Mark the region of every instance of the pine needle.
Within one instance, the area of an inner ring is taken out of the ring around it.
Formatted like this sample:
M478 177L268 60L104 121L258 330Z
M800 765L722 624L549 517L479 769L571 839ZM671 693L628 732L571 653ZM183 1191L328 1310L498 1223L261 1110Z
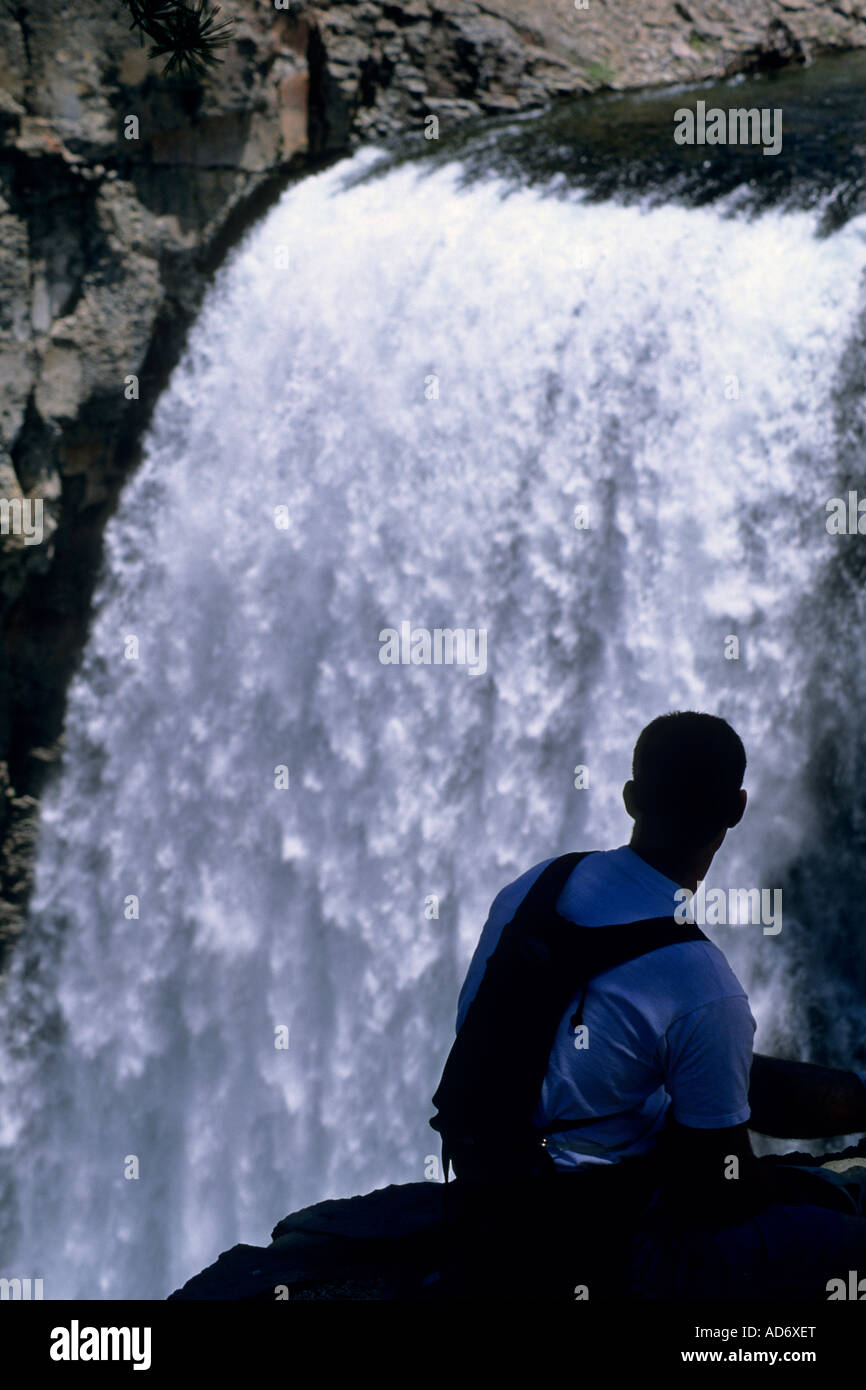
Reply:
M132 17L131 28L137 28L154 42L149 52L152 58L167 56L164 73L190 79L202 78L210 66L223 61L216 51L228 44L233 25L232 21L218 21L219 7L208 0L194 0L193 4L185 0L126 0Z

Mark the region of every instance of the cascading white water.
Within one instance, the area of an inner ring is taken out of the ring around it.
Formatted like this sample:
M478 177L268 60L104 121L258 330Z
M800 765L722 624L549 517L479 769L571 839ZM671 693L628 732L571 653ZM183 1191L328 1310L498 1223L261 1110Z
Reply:
M310 1201L423 1178L426 1154L437 1152L429 1102L450 1040L459 983L493 895L526 866L558 851L620 844L629 836L619 796L635 735L651 716L674 707L723 712L746 740L753 811L713 866L713 882L756 886L795 856L810 823L796 752L817 634L802 618L802 597L833 553L823 520L834 471L832 397L844 344L856 320L866 248L858 222L819 241L813 214L771 212L751 221L708 209L626 207L481 183L462 190L452 167L423 178L409 166L345 190L342 166L290 190L220 273L153 422L143 462L110 526L95 626L70 698L64 771L45 799L33 917L11 963L0 1049L0 1172L5 1200L3 1274L44 1278L45 1297L161 1298L235 1242L265 1243L277 1219ZM786 993L785 941L753 927L716 933L752 990L761 1044L795 1026ZM407 620L418 626L487 629L488 669L381 664L379 632ZM740 637L740 660L724 659L726 635ZM590 789L574 789L575 765L589 766ZM589 530L574 526L577 505L589 506Z

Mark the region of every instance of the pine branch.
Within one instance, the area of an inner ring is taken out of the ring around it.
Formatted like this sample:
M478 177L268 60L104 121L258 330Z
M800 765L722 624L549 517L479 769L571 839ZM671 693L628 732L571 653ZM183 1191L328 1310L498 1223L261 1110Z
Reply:
M139 28L143 43L146 34L153 42L149 55L153 58L169 55L163 71L167 75L175 74L184 78L202 78L210 66L223 61L216 51L227 44L233 28L232 21L217 21L220 7L206 0L126 0L132 17L131 28Z

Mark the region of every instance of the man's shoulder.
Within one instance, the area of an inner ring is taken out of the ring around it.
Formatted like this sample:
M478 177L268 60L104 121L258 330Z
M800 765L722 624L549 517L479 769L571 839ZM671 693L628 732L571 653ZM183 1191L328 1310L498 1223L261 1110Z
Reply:
M590 850L580 851L581 859L575 866L570 877L569 882L576 876L585 878L588 871L594 879L600 875L606 877L627 862L630 855L634 858L626 845L615 849L605 850ZM564 855L552 855L534 864L516 877L508 881L500 890L495 901L506 898L520 900L526 895L543 871Z
M624 925L647 919L674 916L678 885L661 874L625 844L617 848L589 853L578 865L568 881L560 902L560 911L575 922L592 927Z
M553 862L557 856L552 856L537 863L504 885L497 894L493 902L491 912L497 912L506 907L517 907L530 890L543 871Z

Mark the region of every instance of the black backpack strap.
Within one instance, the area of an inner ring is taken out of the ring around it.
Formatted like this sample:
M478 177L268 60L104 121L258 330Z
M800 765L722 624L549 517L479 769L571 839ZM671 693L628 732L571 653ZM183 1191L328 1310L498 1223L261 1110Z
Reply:
M501 957L508 952L510 937L519 942L520 954L527 953L529 959L546 959L544 944L526 933L527 925L534 922L545 923L555 914L556 904L571 874L578 863L594 851L568 852L552 860L536 879L519 904L513 917L505 924L496 949L488 961L488 967L495 957ZM452 1157L447 1132L443 1129L441 1146L444 1177L447 1185ZM438 1116L430 1120L431 1127L439 1129ZM439 1103L434 1095L434 1104Z
M692 941L708 941L706 935L694 924L680 924L670 917L645 918L632 923L591 928L568 922L569 945L584 970L587 985L593 977L619 965L667 946ZM586 990L585 985L578 1008L572 1016L571 1023L574 1027L581 1022Z
M534 920L543 921L555 912L557 902L575 867L593 851L567 853L556 858L542 871L520 903L512 920L515 923Z
M709 941L696 924L680 923L670 916L641 919L635 922L601 927L588 927L565 920L566 940L576 959L580 961L588 978L643 955L666 946L692 941Z

